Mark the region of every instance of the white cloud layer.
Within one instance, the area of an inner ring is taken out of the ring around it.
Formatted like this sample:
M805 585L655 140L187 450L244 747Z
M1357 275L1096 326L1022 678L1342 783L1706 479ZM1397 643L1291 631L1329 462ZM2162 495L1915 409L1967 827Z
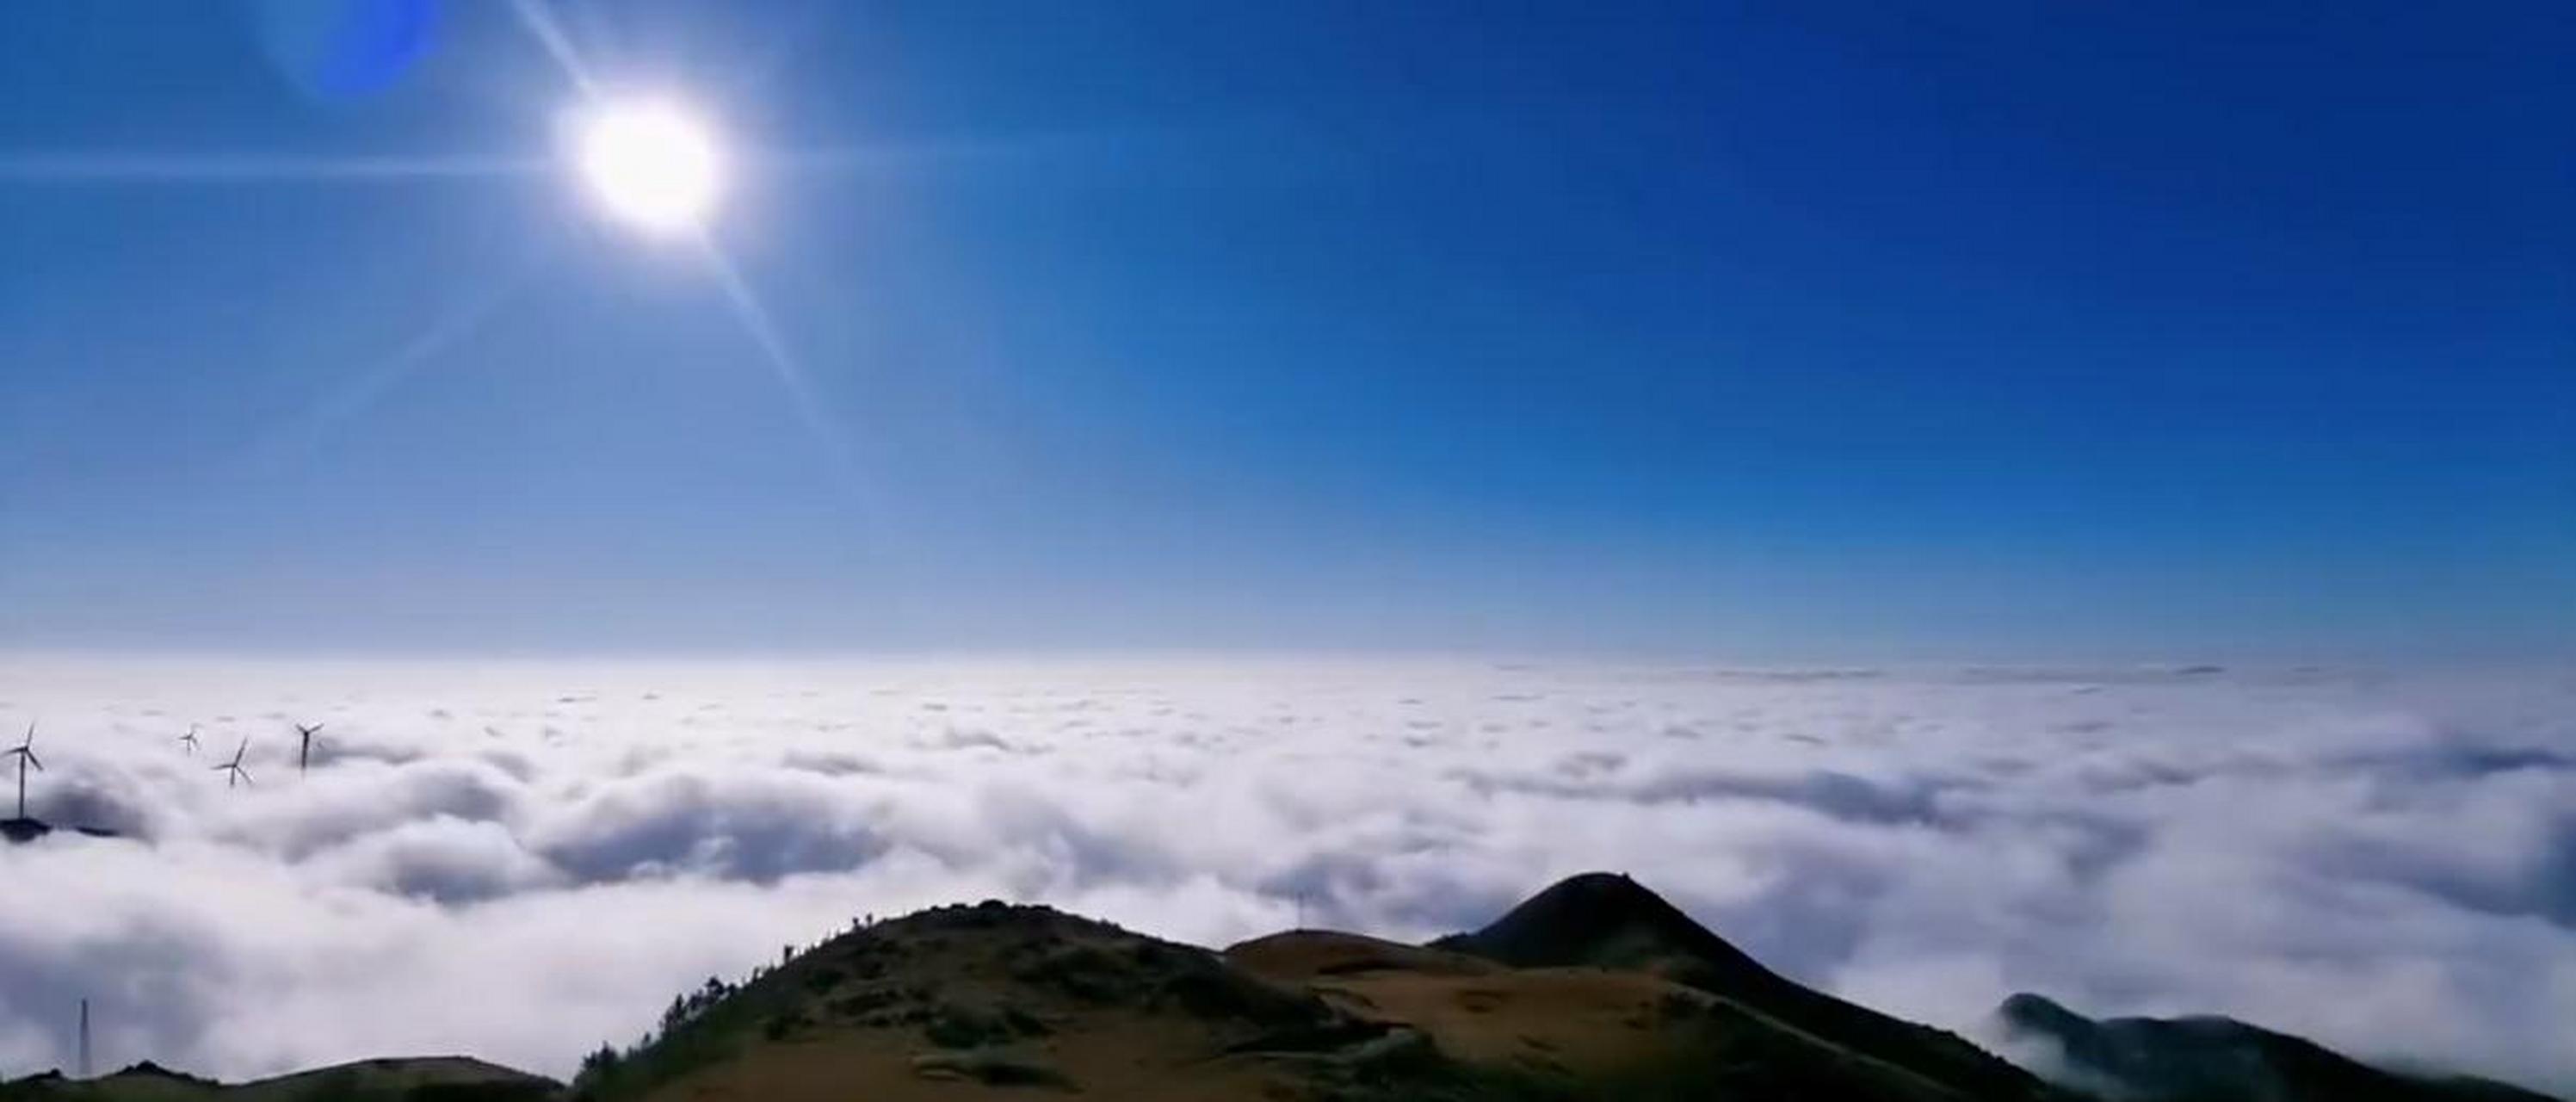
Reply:
M1408 939L1474 926L1561 874L1625 869L1783 971L1895 1012L1966 1030L2010 990L2041 990L2089 1013L2228 1012L2368 1055L2434 1062L2567 1089L2576 1074L2576 672L2553 671L1747 670L1415 661L318 664L19 658L0 660L0 730L42 720L30 800L39 816L126 830L124 841L65 837L0 850L0 1075L69 1063L76 999L94 1000L102 1066L147 1059L230 1077L379 1054L460 1051L562 1075L586 1048L638 1035L674 992L876 914L986 897L1047 902L1210 945L1308 920ZM211 766L247 736L256 786L228 791ZM290 721L327 722L315 769L297 774ZM191 758L176 739L194 721L206 747Z

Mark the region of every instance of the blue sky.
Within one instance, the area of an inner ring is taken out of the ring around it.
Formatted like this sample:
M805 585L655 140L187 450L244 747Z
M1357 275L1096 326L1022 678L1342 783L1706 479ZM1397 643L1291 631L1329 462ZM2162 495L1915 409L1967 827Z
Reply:
M604 223L554 161L573 87L503 3L446 5L418 50L334 68L294 35L333 4L13 4L0 16L0 646L177 649L551 650L1404 648L1684 652L1759 658L2563 655L2576 649L2576 134L2576 17L2563 4L2172 4L2139 11L2050 4L942 4L556 3L569 40L608 83L680 93L722 121L738 172L712 230L804 379L802 407L699 255ZM389 179L293 169L428 160L475 170Z

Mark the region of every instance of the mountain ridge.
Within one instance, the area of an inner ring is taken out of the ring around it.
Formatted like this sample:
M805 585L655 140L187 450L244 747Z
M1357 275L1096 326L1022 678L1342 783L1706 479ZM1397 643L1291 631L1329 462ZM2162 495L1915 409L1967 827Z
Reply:
M2023 991L2005 998L1995 1013L2010 1037L2052 1046L2047 1057L2060 1062L2068 1076L2134 1102L2523 1102L2554 1102L2552 1096L2478 1076L2403 1071L2357 1060L2304 1038L2223 1016L2088 1018L2045 996Z
M1170 942L1046 907L987 901L862 922L735 983L715 978L674 998L655 1029L627 1048L601 1047L568 1085L461 1056L361 1061L229 1086L145 1063L87 1082L51 1073L0 1083L0 1102L705 1102L722 1099L906 1102L1079 1093L1145 1102L1656 1102L1713 1097L1881 1102L2064 1102L2107 1096L2136 1102L2301 1102L2307 1098L2399 1102L2550 1102L2548 1096L2484 1079L2390 1073L2295 1037L2224 1018L2091 1020L2039 995L2015 994L1999 1011L2018 1043L2038 1038L2058 1047L2046 1079L1955 1034L1884 1014L1786 979L1625 874L1585 873L1552 884L1480 929L1415 945L1336 931L1292 930L1213 949Z

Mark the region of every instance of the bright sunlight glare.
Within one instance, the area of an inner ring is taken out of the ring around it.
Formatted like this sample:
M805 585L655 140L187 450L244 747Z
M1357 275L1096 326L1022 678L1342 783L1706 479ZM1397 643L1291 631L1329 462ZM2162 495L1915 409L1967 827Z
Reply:
M712 129L693 114L667 102L641 101L605 104L589 111L576 122L574 155L581 174L608 214L654 234L671 234L697 227L707 219L723 187L723 159Z

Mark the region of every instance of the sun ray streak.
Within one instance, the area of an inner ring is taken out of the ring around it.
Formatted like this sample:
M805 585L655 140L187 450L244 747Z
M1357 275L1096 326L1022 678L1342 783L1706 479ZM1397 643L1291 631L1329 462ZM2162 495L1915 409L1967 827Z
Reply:
M97 153L0 153L0 182L28 184L80 183L193 184L328 182L397 183L428 180L498 178L538 175L552 170L549 161L535 157L473 156L378 156L332 157L236 153L101 152Z
M562 68L585 98L596 98L597 84L544 0L513 0L513 8L520 22L539 42Z
M271 473L290 459L312 448L328 428L361 412L396 385L479 331L483 324L522 289L541 266L542 254L532 252L513 268L484 284L482 292L464 300L457 308L363 372L348 378L316 400L301 416L255 442L241 457L241 465L256 473Z
M728 304L795 405L801 421L841 476L855 469L851 447L824 412L801 365L782 338L770 314L743 274L712 238L701 236L699 245L706 262Z

